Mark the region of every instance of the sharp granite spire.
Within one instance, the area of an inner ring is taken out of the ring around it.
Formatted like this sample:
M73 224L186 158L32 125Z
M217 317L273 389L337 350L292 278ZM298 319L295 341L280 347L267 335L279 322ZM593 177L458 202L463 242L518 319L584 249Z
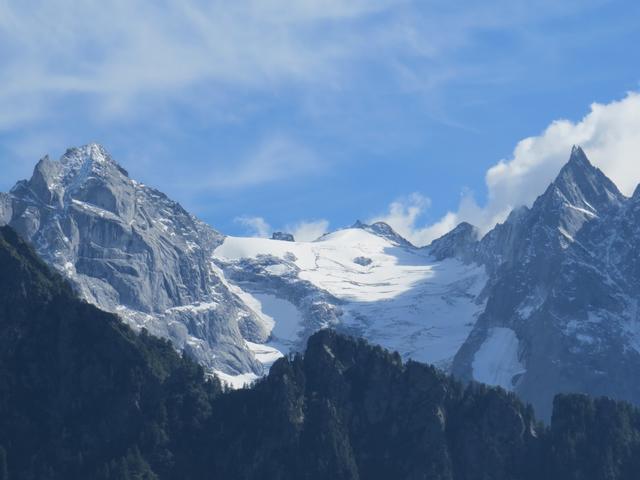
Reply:
M590 162L582 148L578 146L573 146L569 162L564 166L551 186L552 192L569 205L586 210L594 214L603 209L607 209L613 206L618 206L624 201L624 197L614 183L599 169Z

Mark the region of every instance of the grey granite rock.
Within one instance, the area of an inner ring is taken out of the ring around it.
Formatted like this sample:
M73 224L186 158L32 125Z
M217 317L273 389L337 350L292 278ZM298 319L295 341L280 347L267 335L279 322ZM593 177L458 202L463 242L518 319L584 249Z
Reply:
M126 171L116 163L102 147L94 144L68 150L58 162L45 157L38 163L30 180L18 182L8 195L0 196L0 216L32 243L43 258L69 278L82 297L108 311L116 312L131 325L171 339L178 350L185 350L207 368L233 374L249 372L261 374L263 369L245 345L245 340L264 341L269 333L255 316L218 276L210 259L213 249L223 241L223 235L201 222L159 191L130 179Z
M454 361L453 373L464 379L474 379L474 359L494 328L509 328L518 338L518 355L525 371L512 379L514 389L524 400L533 403L540 418L549 419L553 396L560 392L577 392L609 396L640 404L640 383L634 375L640 368L640 327L637 304L640 293L640 264L637 253L640 249L640 212L634 199L626 199L602 172L590 164L582 150L576 146L572 152L571 158L556 179L530 209L522 208L513 212L506 221L487 234L475 248L476 259L485 263L492 274L486 289L487 307Z
M429 246L423 248L437 260L442 260L457 257L470 260L474 258L475 249L479 241L479 232L477 228L466 222L462 222L458 226L448 233L432 242Z
M353 259L354 263L358 264L362 266L368 266L372 264L373 262L371 258L366 257L362 256L359 256Z
M271 238L274 240L276 240L294 242L295 240L294 236L292 234L284 232L274 232Z
M0 192L0 226L5 225L11 220L12 214L12 204L10 196L6 193Z

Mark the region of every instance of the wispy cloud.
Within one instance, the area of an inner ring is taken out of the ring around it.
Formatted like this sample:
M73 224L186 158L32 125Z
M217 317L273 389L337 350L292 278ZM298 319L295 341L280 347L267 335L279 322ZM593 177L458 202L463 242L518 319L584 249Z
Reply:
M296 241L313 241L317 239L327 232L329 227L329 221L322 219L321 220L303 221L298 222L292 225L285 226L285 231L292 233Z
M313 173L317 173L323 171L324 165L313 151L301 144L283 135L273 135L262 142L244 158L239 159L232 165L217 165L209 179L191 182L191 186L210 187L224 189L244 188L286 180L290 180Z
M257 216L242 216L234 219L235 222L243 226L247 229L247 234L251 236L266 238L270 236L272 232L272 228L266 221L264 218Z
M13 115L0 116L0 127L22 123L30 118L46 115L56 100L69 95L83 96L95 113L106 115L129 113L154 94L188 96L188 89L208 84L211 89L272 89L287 82L332 83L337 64L351 56L354 48L346 24L388 7L391 2L341 2L330 0L287 2L280 0L250 0L201 2L196 0L167 0L158 2L143 0L117 0L112 2L60 0L56 2L26 1L20 2L0 2L0 56L3 66L0 76L0 106L15 106Z
M364 64L377 63L394 76L409 89L430 90L461 74L460 64L453 66L450 53L471 43L478 32L493 28L515 28L543 16L553 17L595 2L591 0L558 2L543 0L532 2L499 0L487 3L467 2L454 9L443 2L422 2L415 0L344 1L336 0L245 0L204 2L197 0L115 0L110 2L61 0L54 2L24 0L19 2L0 1L0 112L0 124L0 128L7 128L49 115L56 104L69 96L79 97L93 116L116 116L129 115L149 103L159 106L171 101L184 101L192 95L201 100L202 87L206 89L208 99L239 91L278 91L280 87L313 86L323 89L338 89Z
M368 219L367 224L381 221L388 224L401 235L417 246L423 246L428 244L433 240L443 235L455 227L459 221L459 214L450 212L437 222L433 224L424 224L423 216L431 205L431 200L420 193L414 193L408 196L397 199L390 204L386 213ZM473 200L472 193L465 191L462 197L460 211L466 215L473 216L473 212L478 209Z
M3 166L24 158L28 146L38 146L32 160L71 144L96 140L93 131L107 132L119 153L128 152L127 166L167 190L182 188L189 195L213 189L237 190L312 176L336 165L332 158L349 155L363 144L384 143L387 152L397 149L401 142L384 128L392 122L367 122L377 115L384 116L399 93L407 95L398 111L415 102L441 123L467 128L448 107L444 90L465 78L474 86L502 82L553 42L537 22L561 18L607 0L506 0L453 2L409 0L301 0L293 2L282 0L142 0L84 1L0 0L0 115L1 153L10 152ZM521 152L487 177L490 203L472 210L472 196L465 195L461 211L451 212L435 226L423 226L416 210L424 211L428 206L408 197L383 214L412 240L423 243L472 211L475 222L490 226L514 201L526 201L505 187L509 175L517 185ZM247 125L229 134L243 139L221 152L204 151L209 145L191 149L186 129L195 136L210 134L221 122ZM516 39L504 65L499 63L495 41L485 41L495 33ZM575 47L590 32L569 32L563 42L554 42L554 51ZM625 183L626 170L611 166L612 173ZM167 147L161 143L187 145L186 153ZM586 144L587 151L597 160L597 148ZM275 103L280 107L272 119L269 109ZM213 162L215 169L208 178L206 171ZM487 44L489 48L474 50L477 44ZM313 129L324 130L311 139ZM33 143L26 137L33 132Z

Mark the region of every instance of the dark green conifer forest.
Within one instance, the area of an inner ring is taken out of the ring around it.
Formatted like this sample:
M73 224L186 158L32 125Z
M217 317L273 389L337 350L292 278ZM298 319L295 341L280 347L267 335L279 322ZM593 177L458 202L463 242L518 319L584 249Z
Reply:
M201 367L176 353L168 342L132 330L113 316L77 299L68 285L38 259L33 250L6 226L0 229L0 480L99 479L271 479L588 480L640 479L640 411L628 404L578 395L557 396L550 427L536 422L532 409L504 390L473 384L466 387L430 366L402 361L398 355L325 329L311 337L305 354L278 360L268 376L249 389L225 392L217 380L206 377Z

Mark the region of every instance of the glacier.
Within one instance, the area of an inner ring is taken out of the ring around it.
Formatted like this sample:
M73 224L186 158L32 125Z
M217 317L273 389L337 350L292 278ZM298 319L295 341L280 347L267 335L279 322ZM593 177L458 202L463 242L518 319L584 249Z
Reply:
M435 364L447 370L461 344L465 341L484 305L479 296L488 279L483 266L468 264L456 259L436 260L427 251L383 237L368 229L356 227L343 229L326 235L313 242L296 242L259 238L226 237L214 252L214 260L228 278L233 278L237 286L254 296L269 295L287 302L299 309L302 327L298 332L298 341L285 346L298 349L311 331L329 326L347 331L399 352L403 357ZM325 306L321 311L329 313L320 318L309 311L310 304ZM356 260L367 258L365 264Z

